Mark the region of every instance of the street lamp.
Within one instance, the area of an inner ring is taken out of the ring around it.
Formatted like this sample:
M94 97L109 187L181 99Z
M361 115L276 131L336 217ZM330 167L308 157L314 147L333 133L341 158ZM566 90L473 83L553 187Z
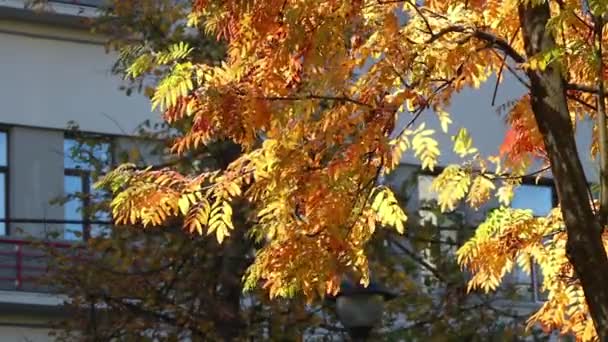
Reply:
M384 302L394 298L397 295L374 282L370 282L369 286L365 287L359 284L348 281L344 281L341 285L339 292L334 298L336 303L336 311L339 319L342 324L348 331L353 341L365 341L369 336L373 328L381 321L384 308Z

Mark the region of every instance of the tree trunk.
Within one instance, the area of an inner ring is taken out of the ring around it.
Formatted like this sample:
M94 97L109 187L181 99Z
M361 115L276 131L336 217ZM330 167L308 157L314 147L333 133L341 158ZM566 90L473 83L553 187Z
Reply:
M220 248L221 252L217 257L220 265L217 276L218 284L216 295L217 302L221 305L221 310L217 310L215 326L223 341L234 341L241 338L246 327L241 315L242 278L248 266L248 259L247 255L252 249L250 241L246 235L248 228L244 209L247 203L241 200L237 200L232 203L234 207L234 213L232 217L234 226L230 236ZM215 146L218 151L217 161L219 168L225 170L229 164L238 158L241 154L241 148L237 145L230 142L220 142Z
M216 293L216 300L221 306L221 310L217 310L218 316L216 322L216 328L223 341L234 341L241 337L246 324L241 317L241 306L242 284L241 279L244 274L247 267L247 253L251 251L251 247L246 238L243 225L235 222L235 230L233 230L230 238L222 247L221 264L218 276L219 289Z
M601 341L608 341L608 259L601 240L602 229L590 201L586 178L577 151L572 124L567 106L564 80L557 65L554 63L547 66L545 70L527 70L531 85L530 92L533 112L540 131L544 138L545 147L549 157L557 191L568 235L567 254L582 285L593 321ZM545 29L550 16L549 5L546 1L538 5L520 5L519 14L526 53L528 57L553 49L555 45L554 37Z

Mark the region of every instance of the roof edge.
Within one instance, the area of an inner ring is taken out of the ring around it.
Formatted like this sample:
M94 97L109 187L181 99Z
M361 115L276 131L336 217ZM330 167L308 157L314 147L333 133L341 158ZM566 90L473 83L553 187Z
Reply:
M50 0L45 10L38 11L28 8L24 0L0 0L0 19L8 19L53 25L78 29L88 29L91 25L91 19L98 17L100 14L100 7L94 6L90 3L85 4L67 3L68 1L59 2Z

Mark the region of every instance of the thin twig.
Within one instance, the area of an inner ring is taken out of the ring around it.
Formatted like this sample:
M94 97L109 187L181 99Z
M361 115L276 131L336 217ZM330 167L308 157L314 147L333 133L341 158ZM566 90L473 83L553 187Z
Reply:
M547 167L542 168L533 172L523 175L512 175L496 176L491 179L502 180L517 179L531 177L545 172L550 170L551 166L547 166Z
M430 24L427 18L423 15L421 11L416 4L411 2L411 0L408 0L408 2L414 9L424 22L428 30L428 33L434 36L434 33Z
M516 62L521 63L525 62L525 58L514 49L509 42L490 33L480 30L459 25L452 25L441 30L436 34L433 35L426 43L428 44L433 42L447 34L452 33L469 33L476 38L491 43L493 46L502 51Z
M332 96L326 96L311 94L307 95L301 96L272 97L257 97L257 99L265 100L270 101L293 101L314 100L312 99L321 100L327 100L334 101L349 102L361 106L369 108L374 108L374 106L345 96L340 96L336 97Z
M417 255L412 251L395 239L390 237L391 242L400 250L414 260L420 264L426 269L430 272L439 280L444 283L448 284L448 281L436 268L432 266L421 257Z
M502 59L501 65L498 73L497 78L494 89L492 98L491 105L494 106L500 81L501 81L502 74L506 63L507 58L507 54L505 53L503 58ZM519 32L520 28L518 27L514 34L511 38L509 42L510 46L511 45Z
M526 82L507 62L505 65L505 66L510 73L524 86L528 89L532 88L531 87L531 85ZM497 52L493 50L493 51L499 58L503 58Z
M593 111L597 111L597 107L584 101L576 96L567 94L567 98L574 100L574 101L579 103L591 110Z

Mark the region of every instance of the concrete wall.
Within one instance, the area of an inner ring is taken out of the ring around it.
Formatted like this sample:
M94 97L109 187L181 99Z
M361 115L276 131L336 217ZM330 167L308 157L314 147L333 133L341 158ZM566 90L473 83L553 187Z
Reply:
M0 101L3 105L0 115L0 124L9 127L9 217L14 219L55 220L64 219L64 209L59 206L50 206L49 201L63 194L63 132L72 120L83 131L124 136L136 134L137 127L146 120L160 122L160 116L150 111L149 100L138 93L128 97L119 88L122 81L119 77L111 74L110 69L116 55L107 54L103 45L104 38L80 29L22 21L0 20L0 44L2 51L0 58ZM27 234L40 236L46 231L62 228L39 224L27 224ZM3 6L20 7L19 2L0 0L0 12ZM24 228L25 224L12 224L8 229L15 236L17 228ZM119 138L119 145L129 139Z
M0 324L0 341L13 342L41 342L52 341L53 339L48 335L50 330L48 328L36 326L18 325L9 325L4 326Z
M64 173L63 156L63 142L64 136L62 132L49 130L20 127L12 127L9 132L9 217L13 219L22 219L47 220L51 219L60 220L64 219L64 209L59 206L53 206L49 202L53 199L63 195L63 177ZM44 232L59 228L51 225L33 224L22 224L16 223L9 226L10 235L20 235L15 228L27 226L27 233L36 236L42 236Z
M37 342L50 341L54 340L47 334L50 332L51 320L60 320L66 318L65 313L61 306L66 297L61 296L27 292L0 291L0 341L13 342L23 342L28 341Z
M69 121L76 121L82 130L102 133L126 135L134 133L137 126L147 119L159 120L157 113L151 113L148 99L137 93L128 98L119 88L121 80L109 72L115 56L106 53L101 39L83 31L63 29L57 27L10 21L0 21L0 45L2 49L0 56L0 102L4 105L0 114L0 124L9 124L60 129L65 129Z
M505 73L504 80L499 86L494 106L492 100L495 83L495 76L478 89L466 89L455 96L450 106L446 109L451 115L453 121L447 134L441 131L437 115L431 111L424 112L416 122L415 127L424 121L427 128L433 128L437 132L434 136L440 144L441 152L439 160L441 166L463 161L451 149L453 145L451 137L455 135L461 127L467 128L476 146L479 150L482 156L497 155L500 144L502 144L507 127L505 123L505 114L497 112L500 106L521 97L525 90L523 86L513 77ZM586 173L590 180L597 179L596 163L590 157L589 150L592 126L590 122L578 122L577 141L582 163ZM404 127L412 118L411 113L404 113L399 116L396 131L400 131L399 127ZM402 162L412 164L420 164L410 150L403 157Z

